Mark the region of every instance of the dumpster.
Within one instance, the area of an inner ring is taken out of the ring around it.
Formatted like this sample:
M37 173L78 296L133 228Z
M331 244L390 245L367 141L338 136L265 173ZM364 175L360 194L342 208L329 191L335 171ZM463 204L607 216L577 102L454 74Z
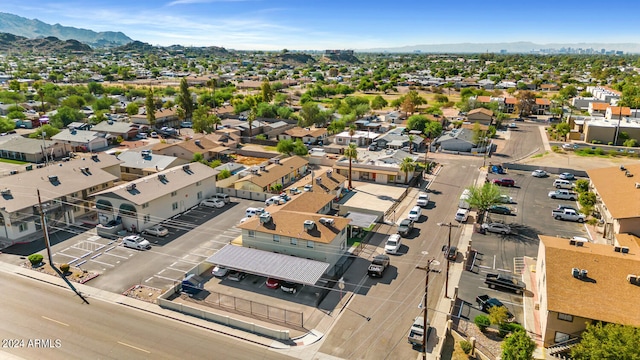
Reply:
M204 282L203 278L195 274L186 275L181 284L182 291L187 293L194 294L198 293L203 290L203 286Z

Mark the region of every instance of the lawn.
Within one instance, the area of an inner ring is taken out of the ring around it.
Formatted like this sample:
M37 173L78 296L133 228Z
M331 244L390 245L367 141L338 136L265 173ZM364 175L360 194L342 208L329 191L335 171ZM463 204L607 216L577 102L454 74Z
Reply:
M5 163L21 165L25 164L29 164L29 162L22 161L9 159L0 159L0 162L4 162Z

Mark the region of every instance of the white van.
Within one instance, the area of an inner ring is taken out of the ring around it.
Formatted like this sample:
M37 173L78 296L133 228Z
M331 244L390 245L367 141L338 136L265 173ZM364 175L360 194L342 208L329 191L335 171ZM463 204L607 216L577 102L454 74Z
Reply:
M558 189L571 189L576 186L575 185L575 184L567 180L559 179L555 179L553 184L553 188L554 187Z
M280 205L284 203L283 199L279 196L273 196L265 201L265 206L274 205Z
M459 199L459 202L458 207L462 209L470 209L470 205L468 202L469 198L471 197L471 193L469 189L465 189Z
M222 193L217 193L212 196L212 199L217 199L222 201L226 204L230 203L230 199L229 195Z
M248 217L258 216L263 213L265 209L263 208L258 208L250 207L246 209L245 216Z

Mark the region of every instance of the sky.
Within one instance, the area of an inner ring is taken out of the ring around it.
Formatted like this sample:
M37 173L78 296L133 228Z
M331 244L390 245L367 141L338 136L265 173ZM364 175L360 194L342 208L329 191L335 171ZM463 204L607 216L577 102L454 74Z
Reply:
M49 23L101 31L121 31L131 38L155 45L216 46L239 50L302 50L387 48L425 44L484 43L529 41L541 44L594 42L609 43L640 42L640 27L635 24L640 12L640 0L624 0L608 2L589 0L538 0L534 1L468 0L443 1L431 0L402 0L384 1L341 0L107 0L1 0L0 11Z

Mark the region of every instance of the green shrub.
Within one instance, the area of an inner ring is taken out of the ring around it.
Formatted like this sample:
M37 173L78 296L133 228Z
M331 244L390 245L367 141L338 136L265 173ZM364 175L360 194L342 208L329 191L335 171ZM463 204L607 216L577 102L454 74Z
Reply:
M612 143L611 141L607 143L609 146L613 146L613 141Z
M483 315L479 315L474 318L474 323L478 326L479 330L483 332L485 331L487 327L489 327L491 323L489 318L487 316Z
M591 192L584 192L579 195L578 200L579 204L584 207L593 207L596 203L596 197L595 193Z
M603 149L598 147L598 148L594 150L596 151L594 151L596 155L604 155L605 153L605 151Z
M558 153L562 152L562 150L559 146L555 145L551 147L552 151L556 153Z
M599 220L595 218L590 218L585 222L589 225L594 226L598 224Z
M591 143L594 144L602 144L602 141L593 139Z
M589 180L585 179L580 179L575 182L575 191L579 193L583 193L589 191L589 184L590 184Z
M465 340L463 340L459 342L460 347L464 352L466 354L470 354L472 349L472 345L467 341Z
M503 338L510 332L510 329L506 323L504 323L499 325L499 333L498 335Z
M63 274L65 274L69 272L70 266L69 264L64 263L59 266L59 268Z
M39 254L36 253L29 256L28 259L32 265L33 266L40 265L38 264L42 263L43 257L44 259L43 255Z

